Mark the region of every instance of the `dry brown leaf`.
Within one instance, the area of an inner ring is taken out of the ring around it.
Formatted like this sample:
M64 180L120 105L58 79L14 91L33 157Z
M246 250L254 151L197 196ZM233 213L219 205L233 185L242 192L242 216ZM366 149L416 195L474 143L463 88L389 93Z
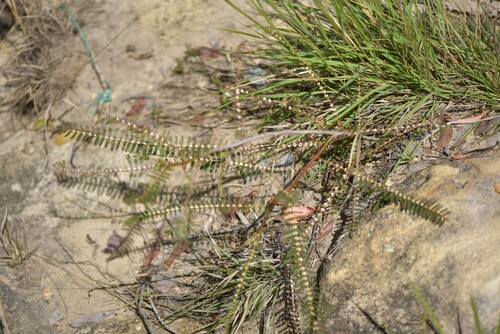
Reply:
M197 54L202 58L217 58L223 54L218 50L213 48L205 47L200 47L196 49Z
M141 54L133 56L131 57L135 60L144 60L149 59L153 57L153 54L151 53L141 53Z
M484 112L476 116L474 116L458 120L453 120L454 123L468 123L480 120L486 116L489 112L490 111L484 111Z
M150 250L148 254L144 257L142 267L145 268L149 267L155 258L159 255L160 251L160 245L158 244L154 244L152 248Z
M180 257L183 252L189 248L188 244L184 242L180 242L176 243L170 254L163 262L164 267L168 270L169 268L170 270L174 263Z
M62 133L56 136L53 140L54 144L57 145L63 145L69 142L71 142L71 136L67 136L67 133L65 132Z
M321 230L319 235L319 239L321 239L327 236L333 232L337 221L333 220L328 222L321 228Z
M316 208L311 206L293 206L284 210L284 212L283 219L288 223L293 224L297 224L299 219L303 219L307 217L316 211Z
M112 235L108 237L106 249L105 247L104 252L106 253L111 253L123 243L123 237L122 237L115 231L113 231Z
M476 128L474 131L475 136L476 135L480 135L488 126L490 122L491 121L482 121Z
M437 148L439 149L443 149L448 147L453 136L453 129L449 126L442 129L439 139L437 143Z
M466 155L464 154L456 154L452 155L453 160L454 159L457 160L465 159L466 157Z
M126 114L126 116L131 116L139 113L143 111L143 110L146 106L146 100L142 98L138 98L135 103L131 108Z

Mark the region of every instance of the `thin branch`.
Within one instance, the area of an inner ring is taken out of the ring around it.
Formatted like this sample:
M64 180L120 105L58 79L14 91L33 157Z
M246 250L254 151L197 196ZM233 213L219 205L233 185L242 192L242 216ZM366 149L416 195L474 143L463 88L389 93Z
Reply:
M147 286L148 299L156 318L161 325L165 330L171 334L177 334L177 332L176 332L166 325L162 319L161 318L155 304L154 303L152 298L151 297L149 289L149 283Z
M136 309L138 314L141 318L145 326L148 333L150 334L154 334L154 332L146 315L143 311L142 306L143 299L144 287L145 284L140 284L138 295L135 297L139 299L137 301L137 305Z
M273 137L285 135L324 135L333 136L333 138L341 138L346 137L351 135L351 133L332 130L282 130L278 131L268 132L263 133L237 141L227 145L215 149L210 153L215 153L228 150L233 149L254 141L267 137Z
M446 123L447 125L464 124L470 124L475 123L492 120L499 118L500 118L500 115L495 115L497 116L493 116L481 119L464 120L460 120L452 121Z

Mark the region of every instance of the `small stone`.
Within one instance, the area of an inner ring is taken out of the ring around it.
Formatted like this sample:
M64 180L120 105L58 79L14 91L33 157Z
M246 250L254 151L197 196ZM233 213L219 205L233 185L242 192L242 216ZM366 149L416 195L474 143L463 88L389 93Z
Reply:
M53 290L49 288L45 288L47 289L43 289L42 294L45 300L48 302L51 300L54 294Z

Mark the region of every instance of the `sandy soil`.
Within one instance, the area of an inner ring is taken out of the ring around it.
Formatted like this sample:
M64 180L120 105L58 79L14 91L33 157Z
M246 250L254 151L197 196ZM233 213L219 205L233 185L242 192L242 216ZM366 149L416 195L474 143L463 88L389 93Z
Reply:
M52 166L54 162L69 159L72 154L73 144L56 145L44 131L33 131L29 118L17 119L7 112L0 115L0 132L3 143L0 147L0 198L2 218L6 208L10 222L26 236L30 249L36 249L35 255L24 265L16 269L0 267L0 297L11 333L145 333L142 322L116 298L96 288L94 280L106 283L133 282L141 264L141 255L106 262L107 254L103 253L108 238L114 230L120 231L120 224L112 220L92 217L109 215L111 208L118 209L121 203L106 195L96 198L79 189L66 189L57 183ZM206 92L207 80L199 76L185 78L172 75L172 69L190 48L215 45L226 48L236 48L243 38L221 30L241 27L234 19L237 13L222 1L191 0L168 2L158 0L138 1L111 0L107 1L96 0L71 7L85 32L94 53L102 51L96 59L103 78L112 85L114 112L122 116L131 108L130 102L119 103L133 96L147 96L161 104L167 118L182 118L187 111L214 108L217 98ZM87 65L76 77L63 101L53 106L49 112L54 119L66 112L62 120L86 125L95 120L91 103L100 89L94 71ZM123 156L82 148L74 155L74 163L83 166L106 161L106 165L120 164ZM77 70L86 60L80 37L76 33L68 40L67 51L71 53L72 65L69 70ZM11 32L8 39L2 43L2 63L5 64L17 32ZM170 135L196 134L186 125L169 127ZM180 333L187 332L185 323L178 328ZM97 324L106 318L106 324ZM235 2L245 6L243 1Z

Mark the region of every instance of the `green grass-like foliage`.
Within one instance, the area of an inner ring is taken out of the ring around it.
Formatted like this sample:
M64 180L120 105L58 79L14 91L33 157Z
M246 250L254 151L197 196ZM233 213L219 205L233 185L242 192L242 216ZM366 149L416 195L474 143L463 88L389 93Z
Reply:
M288 77L274 81L269 85L259 90L258 94L297 100L310 106L314 102L328 107L313 111L305 107L294 109L294 118L313 123L320 128L335 126L341 120L345 125L355 119L363 125L376 126L381 123L399 125L409 120L425 106L429 112L438 108L439 104L451 100L459 100L467 103L491 106L498 110L500 85L499 47L500 33L493 19L483 16L456 15L446 12L444 1L380 1L314 0L312 6L290 1L264 1L252 0L259 15L252 15L241 10L241 14L254 23L251 31L243 33L268 42L268 47L258 54L270 58L278 71L289 73ZM226 2L238 9L230 0ZM300 72L307 74L299 76Z
M444 334L445 332L441 323L433 308L431 306L427 301L423 293L412 280L411 282L410 280L409 285L419 304L425 312L423 317L426 321L429 327L435 332L439 334ZM482 334L485 332L481 322L476 302L471 296L470 301L470 306L476 334ZM500 315L498 321L498 325L496 326L495 333L500 333ZM459 332L462 333L461 329L460 318L458 318L457 328L459 328Z
M292 1L251 1L256 13L247 13L226 1L254 24L241 34L257 38L264 45L252 54L266 61L269 74L265 85L252 88L251 82L239 82L238 97L225 100L221 108L237 105L239 117L260 117L264 126L279 124L283 130L268 132L225 145L217 145L196 139L168 138L132 126L122 129L94 126L71 126L63 130L67 137L113 151L121 151L129 168L73 168L62 162L55 166L60 182L72 188L83 181L83 189L103 190L139 207L122 219L128 232L123 241L110 255L110 259L136 252L145 252L151 260L161 251L168 255L163 263L146 263L138 283L137 310L147 324L153 318L169 332L168 321L186 317L200 324L199 332L244 332L256 327L261 332L308 333L322 331L318 286L315 280L318 264L327 261L342 236L354 231L363 213L383 202L395 202L407 213L440 225L446 222L448 211L432 199L418 199L386 187L383 181L402 159L394 158L408 142L422 144L422 140L440 129L436 119L448 104L447 112L461 111L454 103L476 108L498 109L500 85L498 71L498 35L488 18L450 15L441 2L359 1L312 1L311 7ZM95 181L100 174L104 177L123 172L136 173L150 172L150 180L126 187L111 181ZM169 181L178 171L197 176L173 191L169 190ZM331 237L329 251L319 255L314 250L322 237ZM135 240L142 234L149 234L148 243L139 246ZM161 288L167 272L173 288ZM193 268L190 274L178 274L179 269ZM309 210L307 214L289 214L295 210ZM246 106L260 106L246 114Z
M6 207L4 216L0 226L0 245L4 255L0 256L0 263L8 266L12 268L17 268L30 258L34 251L30 249L25 236L20 237L20 233L14 229L14 225L12 222L9 226L8 220L7 209Z

